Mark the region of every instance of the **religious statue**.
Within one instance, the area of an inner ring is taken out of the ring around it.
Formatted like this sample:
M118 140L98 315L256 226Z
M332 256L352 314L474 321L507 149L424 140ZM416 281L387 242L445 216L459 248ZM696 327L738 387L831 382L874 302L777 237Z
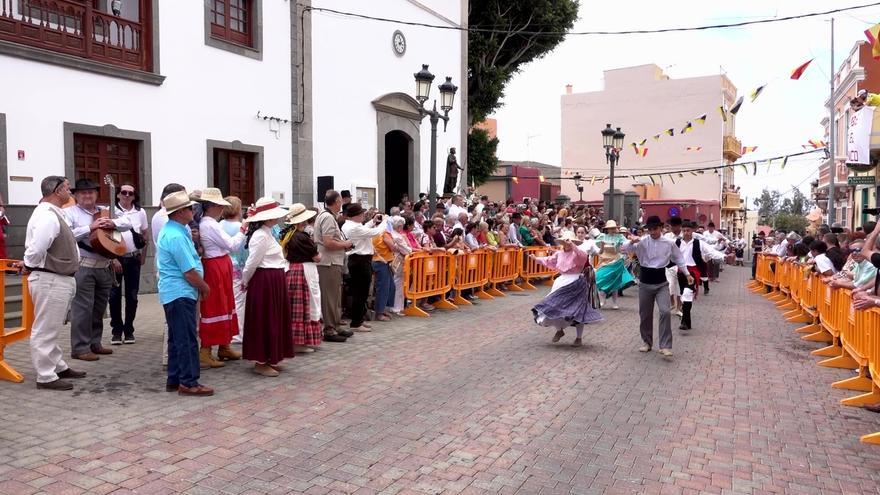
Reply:
M447 159L446 172L446 177L443 190L444 195L449 194L453 194L457 186L458 180L458 172L464 168L458 165L456 155L456 150L454 147L450 149Z
M121 14L122 0L112 0L111 3L111 10L114 16L121 16Z

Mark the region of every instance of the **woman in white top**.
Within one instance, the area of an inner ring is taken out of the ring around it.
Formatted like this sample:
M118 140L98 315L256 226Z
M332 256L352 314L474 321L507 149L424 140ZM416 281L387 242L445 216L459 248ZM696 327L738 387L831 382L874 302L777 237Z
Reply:
M265 197L259 199L254 206L251 215L243 221L248 226L246 246L249 254L242 272L241 288L247 292L245 314L243 353L244 358L255 362L254 372L263 376L277 377L281 368L279 364L283 359L295 357L291 325L290 304L287 290L285 272L289 265L284 256L282 248L273 235L272 229L288 212L271 199Z
M117 284L110 290L109 303L112 333L111 345L134 344L135 340L133 324L135 320L138 303L139 284L141 268L146 259L147 239L150 239L146 212L141 208L137 191L131 183L123 183L117 194L116 213L118 217L127 217L131 223L131 231L122 232L122 238L126 248L126 254L118 260L122 269L115 273ZM123 320L122 309L123 286L124 286L125 314Z
M241 354L230 347L233 337L238 335L239 327L233 288L233 266L230 253L240 250L245 240L245 234L240 231L231 236L226 232L217 220L230 203L224 199L220 190L216 188L203 189L200 200L202 204L203 214L199 224L200 239L203 253L204 280L212 288L208 297L200 301L199 335L200 345L200 365L204 368L215 368L224 366L223 360L241 360ZM217 355L219 359L214 359L212 349L215 345L219 347Z

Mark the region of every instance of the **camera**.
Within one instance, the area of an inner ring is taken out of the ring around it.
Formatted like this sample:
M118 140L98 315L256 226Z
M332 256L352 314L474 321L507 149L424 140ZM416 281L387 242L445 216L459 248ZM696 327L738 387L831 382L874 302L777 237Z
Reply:
M876 208L863 208L862 211L863 213L876 216L880 216L880 208L874 207Z

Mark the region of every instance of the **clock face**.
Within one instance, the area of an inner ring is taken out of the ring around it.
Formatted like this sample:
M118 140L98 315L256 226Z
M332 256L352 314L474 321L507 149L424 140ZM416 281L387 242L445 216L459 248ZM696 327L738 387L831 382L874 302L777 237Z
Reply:
M396 55L401 56L405 53L406 49L406 40L402 32L398 30L393 33L392 40L392 47Z

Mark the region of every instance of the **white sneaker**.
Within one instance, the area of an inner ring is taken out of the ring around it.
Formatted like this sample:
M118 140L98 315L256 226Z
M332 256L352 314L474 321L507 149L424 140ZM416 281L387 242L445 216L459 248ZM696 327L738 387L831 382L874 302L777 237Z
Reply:
M659 351L658 351L662 356L667 357L672 357L673 355L673 353L671 349L659 349Z
M615 303L612 307L612 309L617 310L619 310L620 309L618 305L616 304Z
M672 312L674 313L673 314L679 317L683 317L683 312L680 310L676 310Z

